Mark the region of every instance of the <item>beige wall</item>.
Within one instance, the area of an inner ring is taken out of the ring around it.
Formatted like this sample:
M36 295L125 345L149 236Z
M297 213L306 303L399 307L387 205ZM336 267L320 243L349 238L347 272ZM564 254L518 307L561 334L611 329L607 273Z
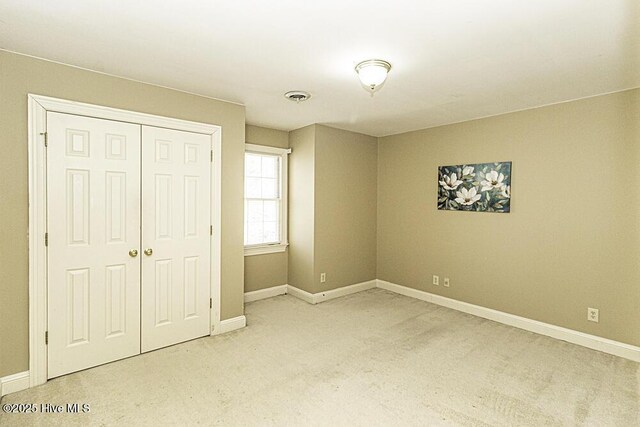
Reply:
M315 249L314 272L314 293L376 279L376 216L377 194L377 138L361 134L318 125L316 129L315 172ZM320 283L321 272L326 272L326 283Z
M289 148L289 132L285 131L268 128L252 125L245 125L245 139L246 143L283 148Z
M287 284L288 270L288 255L287 251L280 253L246 256L244 269L245 275L245 292L253 291L267 288L275 286ZM282 148L289 148L289 132L277 130L257 126L247 125L245 129L246 142L251 144L264 145Z
M0 159L0 180L2 187L0 198L0 362L0 377L28 369L28 234L27 94L32 93L195 121L222 125L222 145L223 178L222 199L222 284L221 295L223 320L243 314L243 161L245 130L245 108L241 106L96 73L0 51L0 145L2 152Z
M637 185L640 178L640 89L379 139L378 166L378 278L502 311L640 346L640 219L640 192ZM513 161L511 214L501 214L441 211L436 210L437 170L438 165L488 162ZM451 288L431 285L432 274L451 277ZM586 321L587 307L600 308L600 323Z
M290 145L293 151L289 163L289 227L290 237L289 260L289 284L311 293L316 293L370 280L376 279L376 262L377 138L320 125L313 125L290 132ZM326 283L320 283L321 272L326 273Z
M289 233L288 284L307 291L312 292L314 256L314 199L315 139L316 125L312 125L289 132L289 142L293 152L289 156Z

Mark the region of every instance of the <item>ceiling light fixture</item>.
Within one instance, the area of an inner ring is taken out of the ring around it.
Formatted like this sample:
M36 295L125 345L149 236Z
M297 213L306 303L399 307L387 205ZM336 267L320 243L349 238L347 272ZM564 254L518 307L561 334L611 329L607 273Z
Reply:
M386 61L378 59L371 59L363 61L356 65L355 69L362 84L371 94L371 97L383 85L391 68L391 64Z
M285 98L286 98L297 103L308 100L311 96L310 93L302 91L289 91L284 94Z

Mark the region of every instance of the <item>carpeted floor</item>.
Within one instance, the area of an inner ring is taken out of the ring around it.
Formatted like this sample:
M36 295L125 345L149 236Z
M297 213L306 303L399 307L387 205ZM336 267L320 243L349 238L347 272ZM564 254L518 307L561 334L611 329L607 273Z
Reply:
M226 426L281 425L386 425L542 426L553 425L640 426L640 364L378 289L374 289L312 306L289 295L246 304L248 328L213 338L204 338L55 379L39 387L3 397L2 403L90 404L89 414L0 414L0 425L186 425L222 425Z

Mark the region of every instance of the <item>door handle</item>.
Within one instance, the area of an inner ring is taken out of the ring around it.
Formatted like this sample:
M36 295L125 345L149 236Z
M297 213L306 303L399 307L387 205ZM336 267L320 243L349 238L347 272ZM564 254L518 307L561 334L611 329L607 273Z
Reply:
M153 254L153 250L152 248L148 248L144 250L145 255L150 256Z
M132 257L136 257L138 254L138 250L134 249L133 249L129 251L129 256Z

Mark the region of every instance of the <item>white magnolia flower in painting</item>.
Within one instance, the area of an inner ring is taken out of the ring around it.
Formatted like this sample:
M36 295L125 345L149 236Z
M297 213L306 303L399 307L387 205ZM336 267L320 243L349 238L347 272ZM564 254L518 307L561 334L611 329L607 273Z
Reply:
M481 181L482 188L481 191L486 191L491 190L495 188L501 189L505 184L503 183L504 179L504 175L502 173L498 174L498 171L493 170L485 175L485 179Z
M504 185L506 186L503 186L501 194L503 196L506 198L510 198L510 186L508 185Z
M474 187L470 189L463 188L459 191L456 192L457 197L455 199L456 202L460 204L469 206L473 204L481 198L481 195L477 194L477 189Z
M455 190L461 183L462 185L462 181L458 179L456 173L452 173L450 177L445 175L442 180L438 182L446 189L449 190Z
M462 175L465 176L471 176L471 177L475 176L474 167L472 166L467 166L463 168Z

